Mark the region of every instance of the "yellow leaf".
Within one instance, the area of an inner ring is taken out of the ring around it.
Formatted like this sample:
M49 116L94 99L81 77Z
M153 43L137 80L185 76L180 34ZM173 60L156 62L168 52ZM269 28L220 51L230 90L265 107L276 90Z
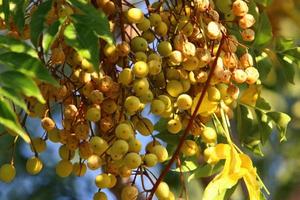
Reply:
M257 100L260 95L262 86L260 85L251 85L241 94L240 101L240 102L251 106L255 106Z
M217 102L213 102L208 100L208 96L207 92L206 92L202 102L198 110L197 114L203 116L208 116L215 112L218 106L218 104ZM193 101L193 103L191 109L191 113L195 112L196 106L200 98L201 94L201 92L198 94L197 94Z

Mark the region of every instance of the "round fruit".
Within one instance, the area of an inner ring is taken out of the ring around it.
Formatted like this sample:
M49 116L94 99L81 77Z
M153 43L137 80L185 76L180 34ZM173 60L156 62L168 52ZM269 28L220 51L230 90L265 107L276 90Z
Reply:
M204 142L209 144L210 143L215 143L217 139L217 134L214 128L209 127L205 127L203 130L202 135L201 133L201 138Z
M131 48L133 52L135 52L142 51L142 52L146 51L148 47L148 43L147 42L144 38L140 37L136 37L132 39L130 43Z
M158 26L161 22L162 20L160 15L156 13L151 13L149 17L150 22L151 26L155 26L154 27Z
M177 100L176 104L177 102L177 107L182 110L186 110L190 109L193 103L192 97L190 95L186 94L182 94L178 96Z
M121 71L118 78L118 82L124 85L129 85L133 80L133 74L131 69L127 68L123 69L123 71Z
M128 141L129 148L129 152L133 152L138 153L140 152L142 148L142 144L141 141L135 138L133 138Z
M183 91L183 87L180 81L174 80L172 80L167 83L167 87L166 89L169 95L173 96L171 97L176 97L180 95L184 90Z
M37 137L39 138L36 138L32 139L32 143L31 147L32 151L39 153L40 153L46 150L47 145L45 141L41 138Z
M172 52L172 44L171 46L170 42L167 41L163 41L159 43L157 47L157 50L161 56L165 57L170 55Z
M132 128L130 124L128 123L122 123L118 125L115 130L115 135L116 133L117 138L125 140L127 140L133 137L134 135L133 129Z
M42 161L38 158L37 157L33 157L29 159L28 159L26 163L26 169L29 174L34 175L39 174L43 167L43 165Z
M185 140L183 144L183 145L180 150L183 155L188 156L192 156L196 154L199 150L199 148L196 142L192 140Z
M131 169L135 169L139 167L141 165L142 161L141 157L138 153L132 152L131 152L127 154L126 155L123 160L125 165L129 168Z
M5 164L0 167L0 181L7 183L9 183L13 181L16 175L16 171L14 166L10 164Z
M90 141L91 147L94 153L98 155L102 155L108 148L109 147L107 142L102 138L98 136L93 136L95 137L92 137Z
M104 192L98 191L100 192L96 192L93 197L93 200L108 200L107 196Z
M41 124L42 126L47 132L53 130L55 127L55 123L52 119L48 117L44 117L41 121Z
M136 200L138 197L138 189L134 186L129 185L127 186L126 186L122 189L121 194L121 200Z
M150 20L149 20L146 18L144 18L141 22L136 25L139 30L144 31L148 30L150 27Z
M87 168L85 164L83 163L74 163L73 168L73 173L77 176L84 176L87 170Z
M163 162L167 160L168 158L168 152L164 146L160 145L157 145L153 147L152 152L153 153L157 156L158 160L158 162Z
M109 174L104 173L103 174L97 175L95 179L95 183L97 187L102 189L103 188L108 188L110 185L110 181L111 181L109 176L107 175Z
M140 105L141 105L139 98L138 98L134 96L130 96L128 97L127 97L125 101L124 106L127 111L131 113L134 113L140 109Z
M158 115L164 112L166 109L165 103L161 100L156 99L152 101L151 104L151 112L154 114Z
M144 14L142 10L138 8L131 8L127 11L127 15L126 15L129 22L132 23L139 23L143 22L144 18Z
M92 107L87 110L86 115L86 119L90 121L95 122L99 121L101 117L101 110L99 105Z
M152 167L156 165L158 161L158 159L156 155L152 153L147 153L144 157L143 159L144 163L147 167Z
M67 177L72 173L73 167L72 163L70 161L66 160L61 160L56 166L56 174L61 177L63 177L61 178Z
M172 119L168 121L167 128L168 132L173 133L171 134L176 134L180 132L182 129L182 124L180 120L178 119Z
M149 68L148 64L142 61L139 61L135 63L132 69L133 74L137 77L142 78L147 76L149 72Z
M170 191L168 184L166 182L163 182L159 183L159 184L156 191L155 190L155 195L156 195L158 199L168 198Z
M101 158L99 157L101 156L95 155L91 155L87 160L87 165L89 169L94 170L98 169L102 166L103 162Z

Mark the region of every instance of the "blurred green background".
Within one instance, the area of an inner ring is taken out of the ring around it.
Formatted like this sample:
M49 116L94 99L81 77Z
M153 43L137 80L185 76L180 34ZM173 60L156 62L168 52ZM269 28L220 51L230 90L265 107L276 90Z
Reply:
M276 200L300 200L300 94L300 74L299 65L295 67L296 74L294 84L289 83L282 75L281 66L273 62L271 70L268 75L266 81L263 82L264 88L262 95L272 106L272 109L288 113L292 118L288 131L286 142L279 143L276 134L271 135L271 141L263 148L264 157L253 156L260 175L264 181L271 194L267 199ZM97 191L94 181L94 172L88 172L83 179L74 177L64 179L59 178L55 175L54 166L59 159L57 151L58 146L54 145L49 145L48 151L40 156L45 163L43 172L38 176L31 176L26 173L24 168L27 157L33 156L28 147L19 141L16 150L16 157L17 179L10 185L0 183L0 200L84 200L92 199L93 193ZM300 42L300 0L273 0L272 5L268 11L273 28L274 39L282 37L289 38L299 46ZM5 135L0 138L0 163L8 162L13 147L8 145L12 143L12 137ZM198 200L202 190L201 185L205 185L205 180L203 181L192 181L188 186L189 194L191 200ZM37 136L43 133L38 120L30 120L28 125L29 131L33 133ZM243 187L238 187L231 200L242 200L247 199L247 195L243 191ZM173 188L180 190L180 181L173 179L178 177L171 174L167 178L174 183ZM115 197L111 194L109 198L113 200ZM113 192L118 193L118 189Z

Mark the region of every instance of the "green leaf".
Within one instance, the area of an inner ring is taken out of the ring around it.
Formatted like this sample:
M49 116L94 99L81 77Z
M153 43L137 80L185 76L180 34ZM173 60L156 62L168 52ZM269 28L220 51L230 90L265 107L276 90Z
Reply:
M295 67L293 62L287 59L288 58L283 55L285 54L281 55L283 54L278 54L278 57L277 57L281 65L282 65L281 68L282 69L286 79L289 83L295 84L294 79L296 71L295 73Z
M38 45L39 38L42 33L44 28L44 24L47 13L50 11L52 4L52 0L48 0L40 4L37 9L32 15L30 23L31 37L32 44L37 47Z
M90 26L91 25L74 23L69 25L65 28L64 34L66 43L76 49L81 56L86 59L93 64L95 70L100 70L98 69L99 65L99 42L97 37L94 33L92 29L91 30Z
M180 133L176 134L172 134L167 131L168 130L164 130L160 132L156 135L155 136L155 137L160 139L168 144L168 145L177 146L178 142L180 139Z
M254 47L258 48L264 46L266 46L271 40L273 36L272 29L272 27L270 21L266 12L262 12L260 15L259 19L258 24L256 27L256 35L254 43Z
M275 47L276 51L279 51L280 52L288 50L295 47L295 44L293 39L288 39L284 37L280 37L276 39L275 43Z
M225 195L223 200L226 200L230 199L230 198L236 189L238 185L238 182L236 185L226 191Z
M225 161L224 160L219 162L215 165L213 165L205 164L199 167L191 173L191 174L188 178L188 182L192 180L193 179L197 179L205 177L208 177L213 175L221 171L221 170L223 166Z
M254 128L255 128L254 120L255 120L254 110L250 108L247 106L240 104L239 104L237 108L237 127L239 138L242 142L246 142L247 143L251 140L250 138L253 134L255 132Z
M4 20L5 18L6 25L8 28L10 13L9 4L9 0L2 0L2 10L4 14Z
M259 97L256 102L256 107L264 110L270 110L271 108L270 104L263 98L261 97Z
M172 169L172 171L181 172L188 172L193 171L198 168L198 162L195 160L186 160L182 162L181 165L181 170L180 167L178 167L174 169Z
M0 47L2 47L13 52L21 53L25 53L37 58L38 58L37 52L30 46L24 42L21 41L7 36L0 35Z
M261 56L256 58L257 60L256 59L257 65L257 69L259 73L260 79L265 80L267 79L267 77L271 70L273 66L273 64L271 60L266 56L267 57L261 57Z
M0 74L0 83L10 88L14 88L16 91L20 92L26 96L30 97L34 97L37 98L38 101L42 103L45 103L45 100L41 94L39 89L35 82L30 78L22 73L17 71L6 71Z
M271 135L273 128L272 120L263 112L257 109L255 111L257 116L258 126L261 138L260 139L261 143L264 144L268 141L270 135Z
M19 123L16 115L12 110L8 103L6 102L2 99L0 99L0 124L14 132L20 136L28 143L30 143L30 139L26 132L23 130Z
M46 68L42 62L38 59L24 53L6 52L8 53L1 54L0 57L0 61L1 61L5 64L7 64L12 67L16 70L21 72L33 78L35 78L48 83L58 86L58 84L56 80L51 76Z
M47 53L50 47L53 43L54 42L59 29L62 23L62 21L58 20L57 20L48 27L43 36L43 48L45 53Z
M77 8L84 12L84 15L82 15L79 18L74 16L76 19L78 23L89 25L93 25L88 27L89 29L93 29L93 30L97 36L103 39L107 42L111 44L114 42L113 36L111 32L110 33L110 28L108 20L105 14L102 10L97 9L89 4L83 3L77 0L69 0L70 3Z
M25 0L13 0L14 4L15 2L16 7L13 13L14 22L16 25L19 31L22 32L24 28L25 22L25 16L24 11L25 7L24 3L25 5Z
M266 7L272 3L272 0L255 0L255 2L264 6L265 7Z
M0 87L0 99L2 95L3 96L10 100L15 104L23 109L27 112L28 111L27 106L22 97L19 93L12 88L4 87Z
M284 141L286 140L286 136L287 126L290 121L291 121L291 117L288 115L284 113L280 112L268 112L267 114L274 122L279 132L280 137L280 141Z
M154 130L161 131L168 129L167 128L167 124L168 120L164 118L160 118L158 122L154 125Z

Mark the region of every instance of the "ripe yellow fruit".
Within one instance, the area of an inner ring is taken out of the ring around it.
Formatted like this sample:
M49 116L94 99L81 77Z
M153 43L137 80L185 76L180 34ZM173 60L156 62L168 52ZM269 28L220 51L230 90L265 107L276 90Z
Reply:
M259 77L259 73L257 69L254 67L248 67L245 71L246 75L247 73L247 78L246 82L250 85L256 83L256 81L257 81Z
M169 59L169 63L172 65L180 65L183 60L183 57L181 52L177 50L173 50L175 51L172 51L168 57Z
M139 79L135 79L133 83L133 89L136 95L140 97L141 96L146 94L146 93L149 89L149 82L147 78L143 78Z
M140 51L139 51L135 53L135 57L136 61L142 61L146 62L147 60L147 56L144 52Z
M250 14L248 14L244 15L241 19L240 17L239 23L239 26L243 29L247 29L251 27L255 24L255 20L254 16Z
M172 52L172 46L170 42L166 41L163 41L159 43L157 47L157 50L161 56L165 57L170 55Z
M139 61L135 63L132 69L133 74L137 77L142 78L147 76L149 72L149 67L147 63L142 61Z
M162 66L160 61L156 60L152 60L148 62L149 70L149 74L152 75L156 75L160 73L162 69Z
M132 23L139 23L143 22L144 18L144 14L142 10L138 8L131 8L127 11L127 15L126 16L129 22Z
M33 157L29 159L28 159L26 163L26 169L29 174L34 175L39 174L43 167L43 165L42 161L38 158L37 157Z
M101 117L101 110L99 105L96 105L92 107L87 110L86 115L86 119L90 121L95 122L99 121Z
M180 95L184 90L183 91L183 86L180 81L174 80L172 80L167 83L167 87L166 89L169 95L173 97L176 97Z
M148 46L147 40L146 40L142 37L137 37L139 36L135 37L131 40L130 45L133 52L139 52L137 51L145 52L147 50Z
M98 90L93 90L88 97L90 101L94 104L98 104L99 105L103 102L104 98L104 96L102 92Z
M93 200L108 200L107 196L104 192L98 191L100 192L96 192L93 197Z
M153 32L150 30L146 30L148 31L144 31L141 36L149 43L151 43L155 40L155 36Z
M98 136L93 136L95 137L92 137L90 141L91 147L94 153L98 155L102 155L108 148L109 147L107 142L102 138Z
M130 97L127 97L125 101L124 106L127 111L131 113L134 113L140 109L141 103L138 97L132 96L128 96Z
M86 164L82 163L74 163L73 168L73 174L77 176L84 176L87 170Z
M41 124L42 126L47 132L53 130L55 127L55 123L52 119L48 117L44 117L41 121Z
M157 156L158 160L158 162L163 162L167 160L168 158L168 152L164 146L160 145L155 145L153 148L151 153L153 153Z
M152 153L149 153L145 154L145 155L143 159L144 163L147 167L152 167L156 165L158 161L158 159L156 155Z
M183 145L180 150L183 155L187 156L191 156L196 155L196 154L199 150L199 148L196 142L192 140L185 140L183 144Z
M136 200L138 197L138 189L134 186L128 185L124 187L121 192L121 200Z
M75 151L71 150L69 150L69 148L65 145L61 145L63 146L60 146L59 151L59 157L60 155L61 159L66 160L72 160L70 159L74 158L75 154Z
M121 123L116 127L115 132L116 137L120 139L127 140L131 138L133 138L134 134L134 132L130 124L128 123Z
M156 192L155 190L155 194L159 200L160 199L168 198L170 191L168 184L165 182L161 182L158 186Z
M116 102L115 101L115 100L108 98L104 100L101 105L101 109L106 113L109 114L113 114L118 108L118 106Z
M39 138L36 138L32 139L31 150L33 151L37 151L35 152L40 153L46 150L47 146L46 142L41 138L37 137Z
M125 165L130 169L135 169L139 167L141 165L142 161L141 156L139 154L134 152L131 152L126 154L123 160Z
M142 148L142 144L141 141L135 138L133 138L128 141L129 148L129 152L133 152L138 153L140 152Z
M183 69L188 70L186 71L191 71L195 70L199 68L199 61L197 57L195 56L189 56L182 64Z
M9 183L13 181L16 175L16 171L14 166L10 164L5 164L0 167L0 181L7 183Z
M56 143L58 143L60 140L59 133L59 129L55 128L52 130L47 132L48 139L53 142Z
M110 185L110 181L111 181L109 176L107 175L109 174L104 173L103 174L97 175L95 179L95 183L97 187L102 189L103 188L108 188Z
M211 21L207 26L207 35L210 39L215 40L221 37L221 31L218 23L213 21Z
M123 69L123 71L121 71L118 78L118 82L124 85L129 85L133 80L133 74L131 69L127 68Z
M101 158L99 157L101 156L95 155L91 155L87 160L87 167L92 170L94 170L98 169L102 166L103 162Z
M61 178L68 177L72 172L73 168L73 164L68 160L61 160L56 166L56 174L61 177L63 177Z
M171 98L167 95L160 95L159 94L158 99L163 101L165 103L166 109L170 108L172 105Z
M177 102L177 107L182 110L186 110L190 109L193 103L192 97L190 95L186 94L182 94L178 96L177 100L176 104Z
M150 108L152 113L158 115L162 113L166 110L166 108L165 104L162 100L154 99L151 103L151 108Z
M104 47L103 51L105 56L106 56L108 57L117 55L117 47L113 44L111 44L107 43Z
M237 0L233 2L232 7L232 11L234 15L239 16L243 16L247 14L249 10L248 6L246 2L242 0Z
M220 100L221 98L221 94L220 92L216 87L212 86L210 87L209 87L207 91L208 95L208 100L211 101L216 102Z
M112 188L116 185L117 181L117 180L116 176L112 174L108 174L108 175L110 179L110 184L108 188Z
M210 143L215 143L217 140L217 134L214 128L209 127L205 127L203 130L202 135L201 133L201 138L203 141L204 142L209 144Z
M147 144L145 150L146 148L146 152L148 152L153 153L153 149L156 145L160 145L160 142L157 140L153 140L155 141L152 141Z
M171 134L176 134L180 132L182 129L182 124L180 120L178 119L172 119L168 121L167 128L168 132L173 133Z
M121 156L126 154L128 152L129 148L129 147L128 143L124 140L118 139L120 140L116 140L112 145L110 149L110 152L114 154L121 155Z
M147 88L146 92L144 92L140 95L142 96L139 96L141 102L145 104L151 102L153 100L154 96L152 91L148 89Z
M254 40L255 38L255 31L251 29L246 29L242 31L241 34L242 37L244 41L250 42Z

